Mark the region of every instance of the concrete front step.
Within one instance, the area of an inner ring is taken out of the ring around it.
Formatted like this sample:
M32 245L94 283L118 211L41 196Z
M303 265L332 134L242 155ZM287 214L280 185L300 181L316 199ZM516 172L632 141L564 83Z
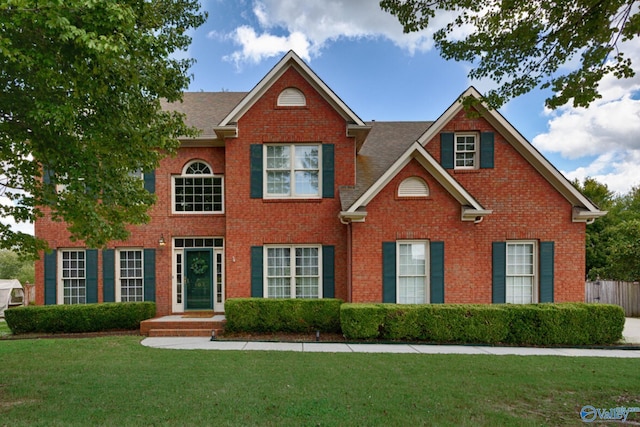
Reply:
M216 336L220 335L223 331L223 329L150 329L146 335L149 337L211 337L213 330Z
M140 334L146 336L211 336L211 331L215 330L217 334L221 334L224 330L226 320L223 315L216 315L211 317L199 318L194 318L190 316L178 315L171 315L142 321L140 325ZM154 330L153 335L150 334Z

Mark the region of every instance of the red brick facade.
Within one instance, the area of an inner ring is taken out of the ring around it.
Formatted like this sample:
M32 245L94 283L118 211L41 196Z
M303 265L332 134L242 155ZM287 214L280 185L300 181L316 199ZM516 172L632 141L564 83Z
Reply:
M155 191L158 201L151 211L150 224L131 228L131 238L126 242L113 242L107 249L128 248L151 249L155 255L154 295L159 315L185 310L176 296L177 256L182 253L173 246L175 238L193 237L223 239L223 299L251 296L255 285L252 248L268 245L316 245L333 249L334 296L352 302L383 302L383 242L414 241L444 242L444 303L492 303L492 243L518 240L553 243L555 252L553 263L553 302L584 300L585 224L574 220L573 213L576 204L541 171L537 169L515 148L512 135L506 135L484 118L469 119L463 110L455 114L445 123L435 122L441 128L423 146L435 162L441 162L440 132L493 132L493 168L466 170L446 169L447 178L429 171L416 158L393 172L392 177L361 210L366 210L365 222L351 221L345 216L340 217L345 208L341 192L355 188L357 168L366 168L368 164L358 151L358 140L347 131L353 120L338 98L326 93L319 79L297 66L299 59L286 57L275 69L281 71L249 93L251 101L233 124L237 129L237 135L202 147L187 141L175 156L164 159L155 173ZM334 197L275 200L251 196L251 145L288 142L297 143L331 144L334 148ZM173 214L172 177L181 174L185 165L198 158L211 166L213 174L223 176L224 212L213 214ZM53 222L46 216L35 223L36 236L47 240L52 249L82 248L82 243L70 242L64 224ZM489 213L479 221L461 220L461 203L443 181L452 178ZM60 286L59 266L49 267L49 275L55 270L58 274L45 285L45 260L36 263L37 304L60 303L50 292ZM399 183L411 176L422 177L429 189L429 197L401 198L397 196ZM306 98L305 107L277 107L278 95L288 87L298 88ZM97 252L97 302L103 302L109 293L104 284L104 251ZM159 245L161 236L167 245ZM360 129L369 128L360 122Z

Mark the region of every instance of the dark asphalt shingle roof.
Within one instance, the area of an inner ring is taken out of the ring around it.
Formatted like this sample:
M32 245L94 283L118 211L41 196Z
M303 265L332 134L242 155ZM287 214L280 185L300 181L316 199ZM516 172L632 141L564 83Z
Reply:
M219 124L247 94L247 92L185 92L183 95L183 102L170 103L162 102L163 109L170 111L177 111L186 114L186 125L201 129L201 137L216 137L213 128Z
M389 168L429 127L433 122L429 121L409 122L386 122L375 121L366 123L371 129L357 156L356 163L356 186L340 186L340 196L342 209L346 210L380 178ZM186 114L186 124L201 130L201 137L216 137L213 130L241 101L249 93L245 92L184 92L182 102L170 103L163 102L163 109L170 111L177 111Z
M430 121L410 122L380 122L376 121L366 123L372 126L368 136L357 156L356 163L356 186L340 186L340 196L342 209L346 210L376 182L403 153L434 123Z

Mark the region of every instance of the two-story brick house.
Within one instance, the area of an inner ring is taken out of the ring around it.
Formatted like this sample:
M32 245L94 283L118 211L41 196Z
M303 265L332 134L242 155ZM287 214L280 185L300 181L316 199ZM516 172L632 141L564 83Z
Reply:
M434 122L363 122L295 53L290 52L248 93L185 93L184 102L165 106L186 113L188 123L202 130L200 137L184 139L176 156L164 159L156 172L144 175L144 186L158 196L148 225L133 227L130 239L99 250L70 241L64 225L43 217L36 222L36 236L46 239L53 250L36 263L37 303L50 304L144 300L156 301L159 315L194 310L224 311L224 300L235 297L316 298L336 297L353 302L440 303L513 303L584 300L585 224L604 214L577 190L497 112L478 107L479 115L467 115L458 99ZM471 87L460 96L480 96Z

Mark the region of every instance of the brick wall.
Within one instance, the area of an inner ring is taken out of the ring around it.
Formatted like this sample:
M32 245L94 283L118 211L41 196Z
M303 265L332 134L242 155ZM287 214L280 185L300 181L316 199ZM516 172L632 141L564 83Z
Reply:
M353 185L355 178L355 143L353 138L346 137L346 121L309 84L296 70L290 68L243 116L238 123L239 137L227 141L226 157L228 174L227 187L228 194L227 213L226 267L227 298L250 296L250 247L268 244L318 244L335 246L336 298L346 298L346 227L337 219L340 206L337 188L341 185ZM250 145L256 143L309 142L335 144L335 198L295 201L250 199ZM277 96L286 87L296 87L305 94L307 107L281 108L276 106Z
M516 240L555 241L555 274L554 301L584 301L585 224L571 222L572 206L496 131L495 136L494 168L469 171L449 171L482 206L494 211L478 224L460 221L461 206L414 159L368 205L366 222L353 225L353 250L354 254L353 279L353 298L355 302L380 302L382 298L381 241L423 239L445 242L445 303L491 303L491 261L492 241ZM396 199L397 187L402 180L411 176L419 176L427 182L431 191L430 198L410 201ZM468 119L462 111L442 131L495 131L485 119ZM425 146L433 157L440 161L440 142L438 135Z

